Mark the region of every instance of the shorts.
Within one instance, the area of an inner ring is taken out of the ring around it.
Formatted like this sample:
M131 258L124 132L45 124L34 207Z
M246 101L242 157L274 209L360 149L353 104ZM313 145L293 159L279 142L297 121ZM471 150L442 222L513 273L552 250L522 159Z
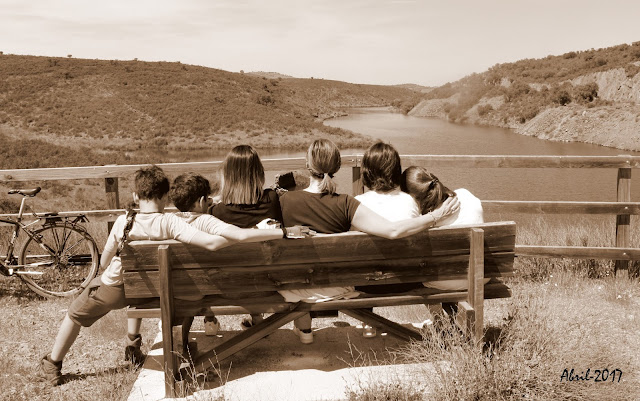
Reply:
M68 317L75 323L83 327L89 327L112 310L121 309L127 306L124 291L124 285L110 286L103 284L100 275L91 281L87 287L71 304L68 310Z

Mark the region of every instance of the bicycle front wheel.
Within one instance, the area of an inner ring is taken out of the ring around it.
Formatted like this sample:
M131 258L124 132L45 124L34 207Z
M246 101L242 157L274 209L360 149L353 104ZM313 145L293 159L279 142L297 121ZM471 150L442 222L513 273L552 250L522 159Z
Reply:
M99 256L97 247L94 240L85 230L66 223L56 223L50 225L46 225L36 231L34 237L29 238L22 249L19 260L25 271L43 273L36 275L21 275L20 278L35 292L45 297L67 297L78 293L96 276L99 266ZM47 246L54 252L49 252ZM40 244L46 244L46 248Z

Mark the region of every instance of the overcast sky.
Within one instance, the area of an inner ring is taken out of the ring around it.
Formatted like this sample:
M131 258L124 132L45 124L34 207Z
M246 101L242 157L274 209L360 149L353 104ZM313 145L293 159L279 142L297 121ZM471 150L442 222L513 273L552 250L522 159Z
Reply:
M390 84L413 83L431 86L457 80L473 72L482 72L495 64L523 59L640 41L640 0L526 0L314 0L113 0L105 1L69 0L0 0L0 50L7 54L18 54L107 59L128 59L176 61L233 71L273 71L298 77L318 77L358 83Z

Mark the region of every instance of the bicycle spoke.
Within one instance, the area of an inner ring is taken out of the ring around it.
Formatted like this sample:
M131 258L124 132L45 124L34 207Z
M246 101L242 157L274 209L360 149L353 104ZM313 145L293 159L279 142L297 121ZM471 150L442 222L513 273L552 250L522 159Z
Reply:
M43 273L39 276L29 276L21 277L32 289L43 295L66 295L79 291L80 287L93 277L97 271L98 265L98 254L93 241L87 233L68 224L58 224L44 227L39 231L43 242L51 244L53 254L47 254L35 240L29 240L23 249L21 259L26 265L25 270Z

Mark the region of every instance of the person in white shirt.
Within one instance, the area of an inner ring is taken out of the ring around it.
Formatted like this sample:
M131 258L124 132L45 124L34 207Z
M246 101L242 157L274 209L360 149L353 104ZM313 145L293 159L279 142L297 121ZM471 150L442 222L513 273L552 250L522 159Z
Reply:
M437 221L435 227L480 224L484 222L482 205L480 200L469 191L463 188L452 191L444 185L438 178L423 167L411 166L402 173L402 189L408 193L416 200L421 214L428 213L436 209L446 200L451 197L457 197L460 203L460 208L456 212ZM458 280L443 280L423 282L423 286L443 290L467 290L469 280L463 279ZM428 306L433 316L437 318L442 312L440 306L430 306ZM456 304L445 303L441 305L449 313L455 312ZM483 279L485 284L491 279Z
M361 166L361 174L363 183L369 190L363 194L354 197L374 212L390 221L398 221L416 217L421 214L415 201L410 195L402 191L400 187L402 176L401 160L397 151L392 145L382 142L377 142L364 153ZM416 288L413 282L396 284L369 286L357 286L356 290L367 293L387 293L404 292ZM375 328L365 324L362 336L373 337L377 334Z

